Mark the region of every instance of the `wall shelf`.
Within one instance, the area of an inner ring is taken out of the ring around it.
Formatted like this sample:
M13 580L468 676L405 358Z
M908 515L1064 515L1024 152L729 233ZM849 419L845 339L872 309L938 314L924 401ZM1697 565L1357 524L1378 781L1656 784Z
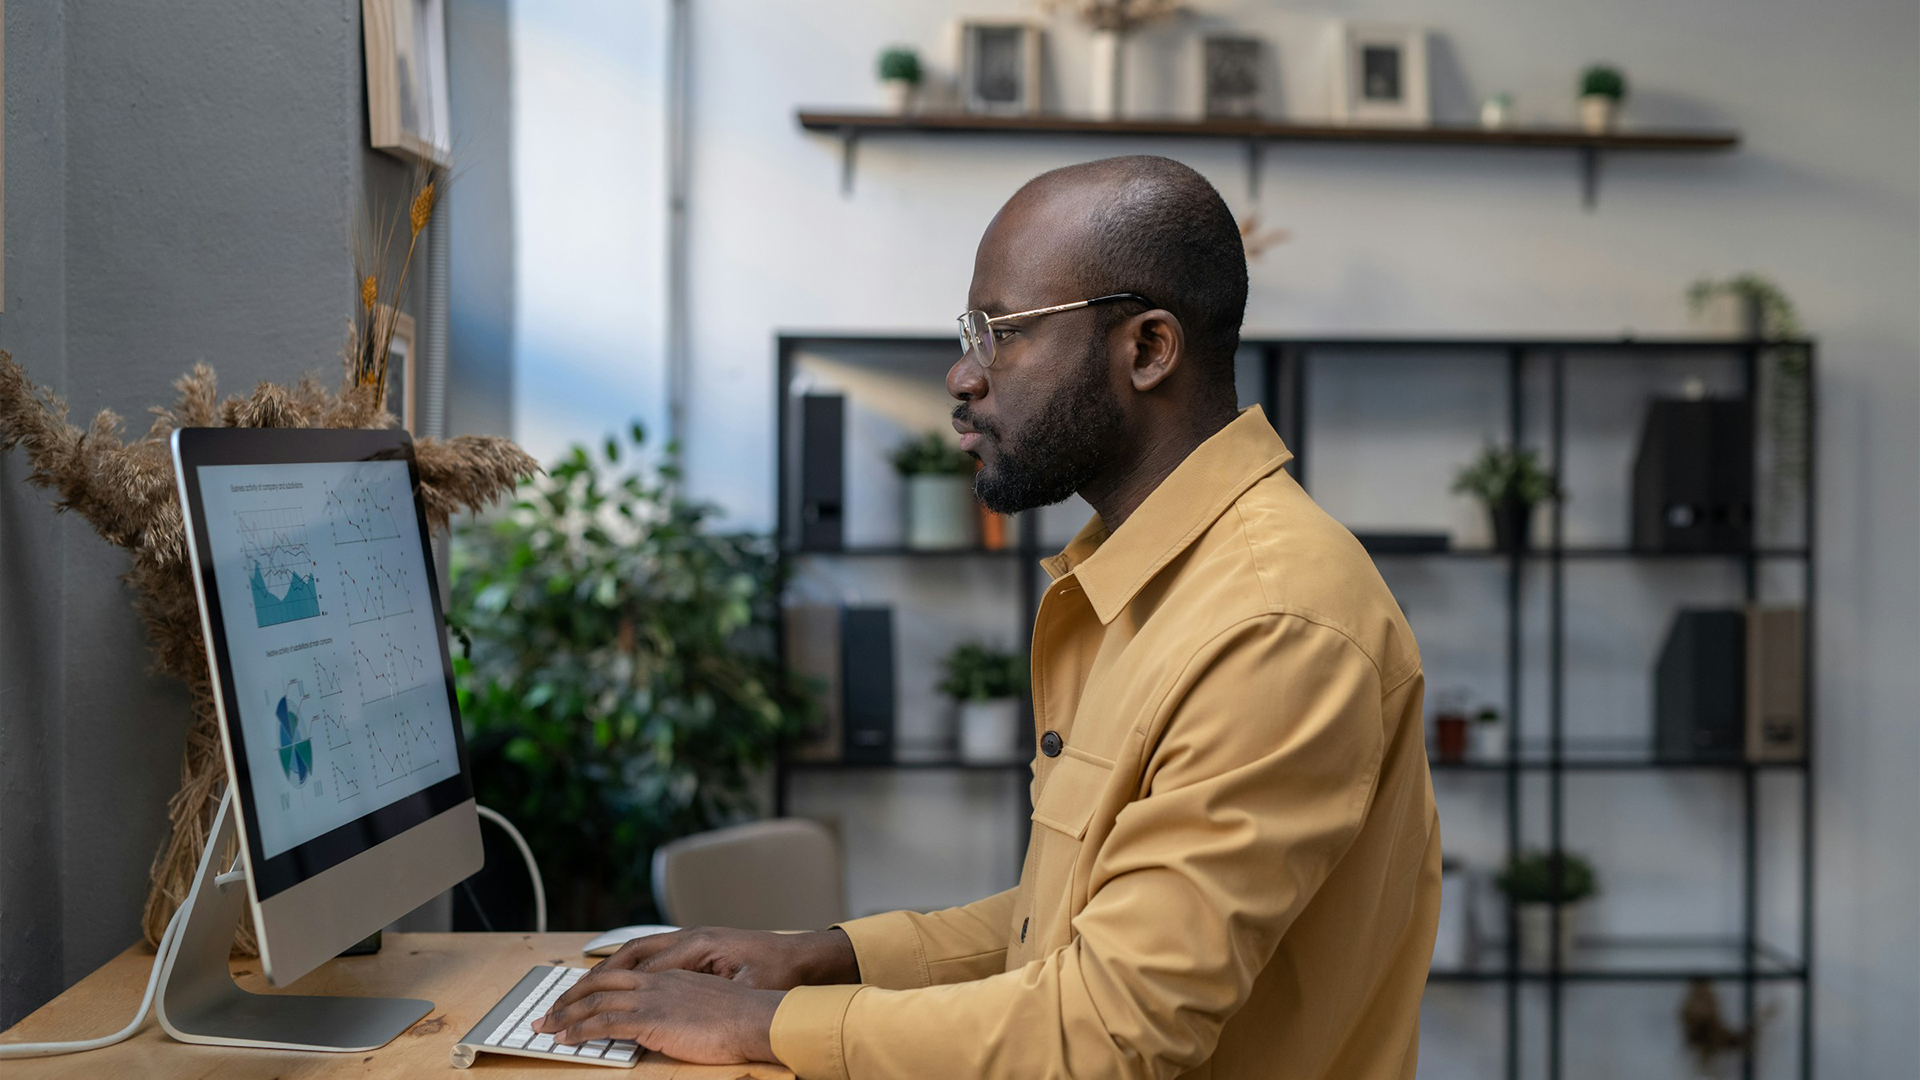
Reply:
M803 130L836 136L842 141L842 192L852 192L858 141L866 137L907 135L1086 136L1224 140L1245 143L1249 191L1258 198L1263 150L1268 143L1332 143L1465 148L1573 150L1579 157L1584 207L1591 209L1597 204L1600 154L1608 152L1725 152L1740 146L1739 132L1726 130L1629 130L1595 134L1578 128L1534 126L1494 129L1449 125L1401 126L1285 122L1250 119L1187 119L1169 118L1098 120L1062 115L1001 116L963 113L899 114L800 109L795 118Z

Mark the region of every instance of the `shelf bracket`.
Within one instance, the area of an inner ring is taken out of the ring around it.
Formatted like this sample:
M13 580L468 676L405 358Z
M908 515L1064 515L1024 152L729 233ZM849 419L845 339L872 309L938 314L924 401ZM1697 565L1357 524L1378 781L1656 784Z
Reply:
M1256 138L1248 138L1245 145L1247 160L1247 183L1250 201L1257 203L1260 196L1263 162L1261 141Z
M842 144L841 179L840 189L843 197L851 197L853 190L857 145L859 137L857 130L850 127L840 128Z
M1581 148L1582 201L1584 210L1591 213L1597 206L1600 167L1598 149L1591 146Z

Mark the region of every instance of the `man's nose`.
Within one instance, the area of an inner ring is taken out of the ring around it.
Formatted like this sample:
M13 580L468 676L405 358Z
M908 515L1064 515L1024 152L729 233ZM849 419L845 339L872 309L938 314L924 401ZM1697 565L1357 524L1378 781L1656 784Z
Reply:
M961 356L950 368L946 377L946 389L951 397L964 402L974 400L985 395L988 387L985 370L973 360L971 350Z

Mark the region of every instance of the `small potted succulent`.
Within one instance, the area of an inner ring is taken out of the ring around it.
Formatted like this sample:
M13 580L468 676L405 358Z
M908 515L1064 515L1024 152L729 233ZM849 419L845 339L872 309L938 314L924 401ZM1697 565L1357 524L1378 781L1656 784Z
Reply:
M1474 759L1484 761L1501 761L1508 753L1506 729L1499 710L1491 705L1485 705L1475 715L1470 738L1470 754Z
M1474 461L1458 472L1452 490L1456 493L1470 494L1482 500L1490 515L1495 549L1504 552L1524 551L1530 546L1533 509L1542 502L1562 497L1555 477L1542 466L1535 451L1495 446L1490 443Z
M972 491L975 462L950 438L932 430L900 445L892 455L892 464L905 483L905 546L916 550L941 550L975 546L979 522Z
M1581 76L1579 101L1582 127L1590 133L1606 133L1614 129L1621 101L1627 96L1628 86L1624 75L1618 68L1608 64L1597 64L1587 68Z
M1526 967L1543 967L1550 964L1553 950L1553 911L1559 907L1559 953L1562 964L1572 954L1582 902L1598 892L1594 868L1586 859L1571 853L1528 852L1514 856L1496 878L1496 885L1514 907L1522 960Z
M944 660L945 675L937 688L957 703L960 759L970 763L1003 763L1019 759L1022 753L1021 702L1028 689L1028 657L975 642L957 646Z
M894 113L903 115L913 111L923 75L920 59L916 51L908 47L894 46L884 50L878 55L877 72L884 91L889 110Z

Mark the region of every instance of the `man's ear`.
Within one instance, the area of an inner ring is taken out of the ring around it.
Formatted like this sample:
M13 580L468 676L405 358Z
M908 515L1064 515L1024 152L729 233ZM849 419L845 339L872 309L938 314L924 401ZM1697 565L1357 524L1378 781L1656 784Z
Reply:
M1128 319L1121 328L1125 348L1131 352L1129 376L1134 390L1142 392L1149 391L1162 384L1184 361L1184 331L1177 317L1163 309L1154 309Z

